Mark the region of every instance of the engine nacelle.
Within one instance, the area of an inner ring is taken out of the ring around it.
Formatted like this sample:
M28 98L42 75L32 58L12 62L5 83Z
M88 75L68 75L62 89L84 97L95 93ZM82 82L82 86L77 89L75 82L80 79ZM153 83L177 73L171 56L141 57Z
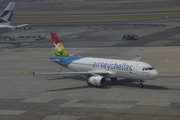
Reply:
M100 86L102 86L106 84L106 80L103 76L97 75L98 76L93 76L89 77L88 82L89 83L93 85Z

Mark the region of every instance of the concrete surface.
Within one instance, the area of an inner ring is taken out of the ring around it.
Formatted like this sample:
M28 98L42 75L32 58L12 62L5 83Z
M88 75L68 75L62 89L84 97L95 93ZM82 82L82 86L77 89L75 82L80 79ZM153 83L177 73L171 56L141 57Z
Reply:
M0 40L0 96L0 120L52 120L56 119L67 120L115 120L119 119L124 120L137 120L141 119L146 120L179 120L180 116L180 84L179 80L180 74L180 68L179 63L180 55L179 42L180 44L179 33L179 19L167 19L165 20L137 21L126 23L127 24L136 24L141 22L143 24L164 24L167 26L126 27L110 27L106 28L102 27L68 27L34 28L33 30L23 31L25 30L12 31L0 34L0 36L12 35L16 37L16 41L8 41ZM81 77L80 75L75 76L69 75L56 76L50 75L40 75L32 76L31 71L47 72L70 71L57 65L46 59L54 55L50 34L51 30L57 33L69 54L85 56L99 57L119 59L133 59L137 54L142 57L140 60L151 64L158 71L160 75L158 79L143 82L145 88L138 88L139 84L138 80L124 79L119 78L118 82L111 82L109 79L104 87L91 87L87 86L86 79ZM46 34L47 36L46 40L35 41L33 38L27 39L18 38L18 36L38 35L39 34ZM138 40L121 40L123 34L127 34L130 33L137 33L141 39Z

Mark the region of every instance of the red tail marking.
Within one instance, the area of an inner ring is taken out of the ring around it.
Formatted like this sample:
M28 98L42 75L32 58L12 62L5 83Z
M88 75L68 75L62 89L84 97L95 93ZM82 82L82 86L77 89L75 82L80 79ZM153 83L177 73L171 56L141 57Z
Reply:
M61 43L61 42L55 32L51 32L51 35L53 43L57 44L60 43ZM53 45L55 48L54 44Z

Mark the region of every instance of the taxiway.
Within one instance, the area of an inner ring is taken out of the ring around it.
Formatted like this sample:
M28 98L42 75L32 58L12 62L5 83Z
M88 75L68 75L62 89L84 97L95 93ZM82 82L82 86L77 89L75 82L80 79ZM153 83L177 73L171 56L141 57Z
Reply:
M0 120L19 120L23 119L36 120L51 120L55 119L70 120L115 120L138 119L149 120L166 119L179 120L180 116L180 84L179 80L180 76L180 51L179 47L180 43L180 19L163 19L161 20L135 21L131 22L119 22L111 23L107 26L101 24L95 23L93 27L84 23L84 26L73 25L75 26L52 27L48 26L44 27L35 27L31 30L23 31L25 30L10 31L5 33L1 33L0 36L14 36L16 40L12 41L0 39L0 96ZM87 56L118 59L130 59L134 58L138 55L142 57L140 60L149 63L155 67L160 75L158 79L143 82L144 88L139 88L139 83L137 80L125 79L120 78L117 82L111 82L110 79L104 87L89 87L86 82L86 79L80 76L66 76L40 75L32 76L31 71L46 72L70 71L54 63L44 59L48 59L55 54L54 53L50 36L50 32L56 32L68 53L79 56ZM37 41L31 38L19 38L19 36L33 36L46 33L46 39ZM139 40L122 40L122 36L125 34L132 34L134 33L139 35Z

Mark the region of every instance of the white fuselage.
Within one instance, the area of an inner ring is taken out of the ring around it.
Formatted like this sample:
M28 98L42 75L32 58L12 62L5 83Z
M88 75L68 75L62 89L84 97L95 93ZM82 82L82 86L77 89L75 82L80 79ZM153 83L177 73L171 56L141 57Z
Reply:
M6 25L0 25L0 29L12 29L12 30L16 28L16 26Z
M149 80L157 78L159 74L158 73L152 66L144 62L137 61L123 60L112 59L96 58L86 57L78 60L76 60L69 64L68 68L71 70L78 72L99 71L107 71L111 74L103 76L106 78L118 78L116 77L127 78L143 80Z

